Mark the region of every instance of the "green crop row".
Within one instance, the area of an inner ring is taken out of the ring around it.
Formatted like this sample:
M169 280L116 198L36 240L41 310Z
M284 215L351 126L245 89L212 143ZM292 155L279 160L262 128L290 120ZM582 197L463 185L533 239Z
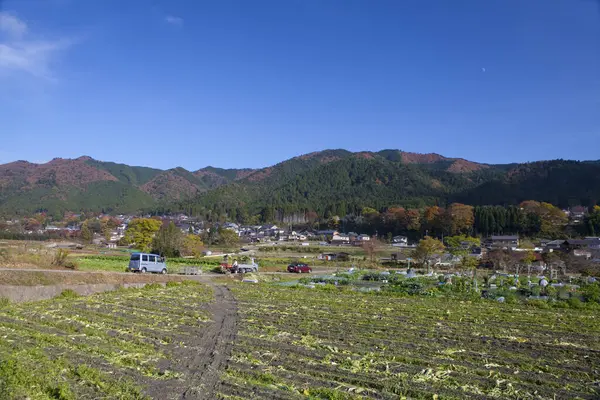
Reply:
M361 293L348 288L316 289L239 284L234 287L240 314L239 332L221 389L221 398L232 398L250 390L262 398L288 398L301 397L334 399L357 398L445 398L550 399L571 398L592 399L600 397L598 382L600 343L600 321L595 309L544 309L525 304L502 304L491 301L416 296L400 297Z
M174 358L201 336L211 320L209 305L213 300L213 291L203 285L171 283L167 286L149 285L141 289L127 289L86 297L67 295L46 301L22 304L4 304L0 311L0 399L69 399L98 398L143 399L151 397L144 390L154 382L178 382L186 378L187 371Z

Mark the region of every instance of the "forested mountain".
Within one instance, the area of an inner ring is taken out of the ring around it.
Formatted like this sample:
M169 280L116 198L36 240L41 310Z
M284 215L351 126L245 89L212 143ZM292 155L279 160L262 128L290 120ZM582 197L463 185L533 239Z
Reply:
M596 204L600 199L600 166L599 162L547 161L523 164L489 165L445 157L437 154L423 154L407 153L396 150L384 150L376 153L368 152L351 153L343 150L333 150L294 158L272 167L257 171L245 178L204 193L190 201L181 202L176 209L202 215L208 218L224 218L244 220L256 215L261 220L314 212L320 217L358 213L365 206L381 210L390 206L418 207L455 202L477 205L515 205L527 200L547 201L562 207Z
M518 204L526 199L549 202L561 207L573 205L592 206L600 201L600 161L583 162L556 160L522 164L488 165L457 158L450 158L437 154L420 154L391 150L354 153L339 149L306 154L263 169L226 169L207 167L194 171L177 168L165 170L99 161L86 157L74 159L56 159L44 164L35 164L22 161L0 165L0 212L4 214L26 214L41 210L57 214L66 211L96 211L117 212L154 211L185 211L211 218L247 220L252 218L261 220L311 212L320 216L356 213L364 207L382 209L392 206L418 207L455 202L477 205L503 205Z

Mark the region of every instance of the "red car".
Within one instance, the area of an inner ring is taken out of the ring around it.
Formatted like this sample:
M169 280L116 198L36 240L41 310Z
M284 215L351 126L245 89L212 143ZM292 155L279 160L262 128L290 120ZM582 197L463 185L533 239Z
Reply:
M312 272L312 270L307 264L301 263L291 263L287 268L288 272L293 273L308 273Z

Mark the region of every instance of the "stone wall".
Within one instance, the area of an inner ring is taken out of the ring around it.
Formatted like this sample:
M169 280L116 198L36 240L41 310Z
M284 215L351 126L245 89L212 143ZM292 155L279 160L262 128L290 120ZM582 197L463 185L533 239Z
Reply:
M146 283L130 283L126 284L80 284L76 285L72 284L24 286L0 285L0 298L6 298L12 302L23 302L44 300L53 298L59 295L65 290L69 289L74 291L80 295L85 296L97 293L116 290L120 288L140 288L146 285ZM164 286L166 283L158 283Z

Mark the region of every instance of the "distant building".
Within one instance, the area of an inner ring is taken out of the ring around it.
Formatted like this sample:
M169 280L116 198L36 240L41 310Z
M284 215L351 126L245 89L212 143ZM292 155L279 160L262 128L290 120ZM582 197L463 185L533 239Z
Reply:
M332 236L331 243L333 245L337 245L350 244L350 238L348 235L344 234L337 234Z
M408 239L406 236L398 235L399 236L394 236L392 239L392 243L397 244L402 244L407 245L408 243Z
M321 254L317 257L319 260L336 261L349 261L350 255L349 253L344 252L341 252L337 253L325 253Z
M507 249L517 248L519 244L519 236L491 236L491 247L496 248L509 248Z

